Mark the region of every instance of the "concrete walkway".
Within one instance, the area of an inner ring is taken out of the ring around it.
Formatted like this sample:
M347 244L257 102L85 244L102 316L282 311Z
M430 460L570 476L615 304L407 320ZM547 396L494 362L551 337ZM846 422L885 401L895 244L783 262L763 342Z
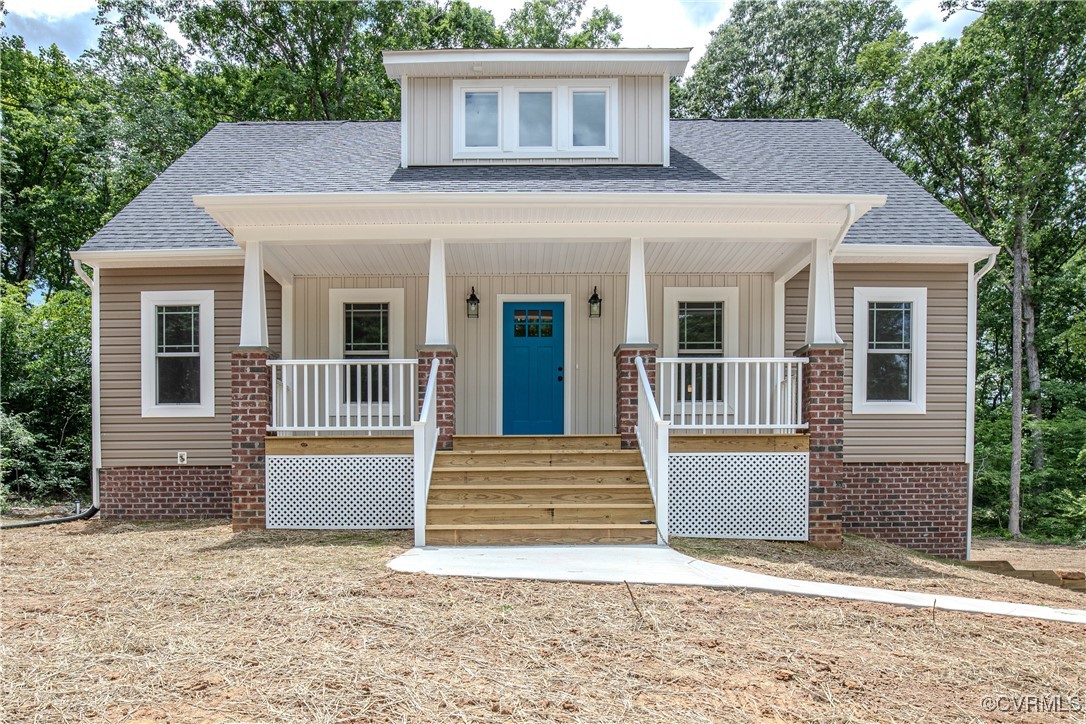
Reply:
M697 560L665 546L602 546L438 547L414 548L391 561L387 566L396 571L447 576L597 583L667 584L750 590L808 596L817 596L952 611L1032 618L1086 625L1086 610L1054 608L1050 607L788 579L753 573Z

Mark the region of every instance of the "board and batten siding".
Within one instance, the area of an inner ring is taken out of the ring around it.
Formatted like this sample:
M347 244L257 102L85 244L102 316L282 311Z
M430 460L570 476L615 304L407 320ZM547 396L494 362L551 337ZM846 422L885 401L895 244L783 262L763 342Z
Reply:
M511 275L451 276L447 279L450 341L457 347L457 434L497 434L497 351L497 295L570 295L570 369L564 377L571 388L570 434L608 434L614 432L615 383L614 348L625 339L626 276L622 274L523 274ZM346 276L342 277L296 277L294 284L295 356L300 359L317 359L340 355L329 349L329 290L337 288L404 288L405 301L404 356L412 357L424 337L427 288L426 276ZM759 274L719 275L647 275L651 340L658 343L663 337L663 295L665 287L730 286L739 287L740 354L747 356L769 355L772 351L772 276ZM473 285L482 301L478 320L466 318L465 301ZM587 300L596 286L603 301L602 316L596 320L588 317Z
M931 265L909 264L882 265L836 264L835 269L836 328L845 345L845 439L844 454L846 462L961 462L965 460L966 429L967 319L968 269L963 265ZM927 386L926 415L852 414L853 288L858 287L926 287L928 291L927 314ZM785 317L785 353L790 355L804 344L807 303L807 271L803 271L786 284Z
M242 268L179 267L171 269L102 269L99 276L100 292L101 423L102 467L177 465L177 451L187 451L189 465L231 465L231 353L239 344L242 277ZM173 291L213 289L215 293L215 418L142 417L141 390L141 291ZM281 325L281 289L273 279L265 277L269 340L271 348L279 352Z
M453 80L449 78L408 78L405 90L408 112L402 122L408 123L408 162L411 166L486 164L592 164L663 164L663 129L666 99L664 80L657 76L627 76L618 79L619 137L619 158L456 160L452 159Z

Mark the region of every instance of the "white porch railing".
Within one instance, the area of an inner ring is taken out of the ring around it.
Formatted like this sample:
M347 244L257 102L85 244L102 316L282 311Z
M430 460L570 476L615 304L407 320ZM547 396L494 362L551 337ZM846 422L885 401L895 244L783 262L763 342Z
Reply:
M642 357L636 357L635 361L638 377L638 413L636 434L656 509L656 523L658 534L658 543L666 545L668 541L668 491L669 421L663 420L657 407Z
M410 431L412 427L417 397L416 370L418 362L414 359L360 360L269 360L272 388L272 416L268 431L280 433L326 432L330 431L355 432Z
M803 419L802 378L806 358L746 358L690 357L690 358L657 358L657 396L661 417L670 422L672 429L708 431L795 432L806 428L808 423Z
M435 357L431 364L419 419L413 423L414 449L414 533L415 546L425 546L426 510L431 477L438 439L436 400L436 384L441 361Z

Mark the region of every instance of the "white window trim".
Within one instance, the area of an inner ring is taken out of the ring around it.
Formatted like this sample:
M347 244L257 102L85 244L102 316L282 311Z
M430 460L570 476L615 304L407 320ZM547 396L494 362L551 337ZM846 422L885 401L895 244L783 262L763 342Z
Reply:
M349 288L349 289L329 289L329 359L347 359L344 347L344 321L345 305L351 303L387 303L389 307L389 360L403 359L404 331L404 288ZM390 379L390 400L385 400L380 406L381 414L391 415L393 411L391 401L402 399L401 391L395 385L395 380ZM360 403L338 402L338 414L350 416L372 403ZM405 384L414 384L414 380L410 380ZM371 409L377 409L375 403Z
M926 414L926 356L927 336L926 325L927 287L854 287L853 328L853 356L852 413L857 415L868 414L891 414L895 415ZM868 317L868 305L872 302L911 302L913 311L912 328L913 334L910 377L911 382L910 401L867 401L867 349L869 340Z
M196 290L192 291L141 291L141 397L142 417L215 417L215 322L213 290ZM199 305L200 385L200 404L158 404L157 399L156 320L156 307L171 305Z
M679 355L678 346L678 308L680 302L724 302L724 348L722 358L737 357L739 353L739 287L665 287L663 308L664 320L663 357L676 359ZM726 416L734 412L734 401L727 406L719 401L713 401L707 404L696 400L685 403L692 410L697 410L697 415L716 414Z
M725 326L724 357L737 357L739 350L739 292L738 287L664 287L664 332L663 357L674 358L678 356L678 307L680 302L723 302Z
M582 79L519 79L497 82L492 79L459 79L453 81L453 159L557 159L580 158L619 158L619 104L617 79L586 78ZM602 91L607 93L607 145L600 147L573 147L572 142L572 95L574 91ZM519 147L519 91L548 91L552 93L553 137L554 147ZM465 145L465 92L498 92L498 111L499 147L469 147Z
M344 359L344 305L351 303L387 303L389 307L389 359L403 359L404 331L404 288L366 288L364 289L329 289L329 359Z

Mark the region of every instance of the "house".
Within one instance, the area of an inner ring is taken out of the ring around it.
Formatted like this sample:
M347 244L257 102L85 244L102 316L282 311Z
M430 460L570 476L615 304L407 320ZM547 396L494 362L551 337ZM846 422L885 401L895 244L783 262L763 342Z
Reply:
M873 536L942 556L967 556L971 497L977 281L994 263L994 248L841 123L833 121L669 120L669 81L687 68L688 49L515 50L386 51L384 68L402 87L401 122L230 123L217 125L72 256L93 291L96 503L108 519L231 516L235 528L415 528L417 543L665 542L670 535L765 538L838 546L844 532Z

